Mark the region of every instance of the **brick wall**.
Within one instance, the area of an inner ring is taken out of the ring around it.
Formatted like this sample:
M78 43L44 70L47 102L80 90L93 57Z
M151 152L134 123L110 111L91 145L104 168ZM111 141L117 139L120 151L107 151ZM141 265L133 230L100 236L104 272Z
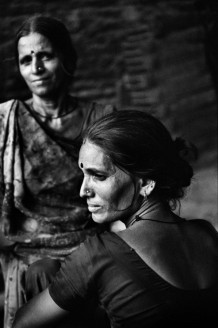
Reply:
M157 1L141 0L111 0L107 2L102 0L67 0L57 1L31 0L27 1L9 0L5 1L0 0L1 27L0 32L0 102L14 97L23 98L28 97L28 92L18 76L13 57L13 39L15 31L25 17L34 13L45 13L61 19L66 25L70 31L79 56L79 61L71 91L75 95L91 100L95 100L104 103L110 102L116 105L119 109L132 108L148 111L160 118L175 136L181 135L196 145L199 150L199 160L193 163L196 173L195 179L186 199L182 203L181 214L190 217L208 218L218 227L217 216L217 117L216 95L205 53L205 30L202 23L202 13L206 15L209 21L214 19L214 13L208 13L207 8L201 7L201 16L194 0L161 0Z

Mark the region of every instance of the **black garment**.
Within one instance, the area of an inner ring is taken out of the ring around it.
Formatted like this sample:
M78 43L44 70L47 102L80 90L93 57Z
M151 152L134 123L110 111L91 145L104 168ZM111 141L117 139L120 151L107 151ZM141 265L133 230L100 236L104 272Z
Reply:
M59 270L61 265L61 261L53 259L46 258L41 260L34 262L29 268L26 273L25 278L25 290L27 301L37 295L48 287L52 281ZM80 313L82 315L76 315L72 312L66 317L65 321L62 320L61 324L61 328L110 328L110 323L105 311L100 307L98 307L87 317ZM58 323L58 328L60 328L59 325Z
M181 327L185 328L190 327L218 327L218 319L216 313L216 309L218 302L218 286L209 289L201 290L186 290L174 287L163 279L149 267L130 246L116 234L109 232L105 232L88 238L82 243L78 249L68 256L49 288L50 295L59 306L74 313L81 313L81 309L88 312L92 312L99 302L106 311L110 319L111 327L115 328L126 327L130 328L167 327Z

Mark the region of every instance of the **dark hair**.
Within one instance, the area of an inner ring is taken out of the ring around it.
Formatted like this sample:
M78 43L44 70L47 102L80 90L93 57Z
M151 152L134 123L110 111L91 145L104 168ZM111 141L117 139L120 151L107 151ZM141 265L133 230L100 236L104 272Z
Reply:
M102 148L105 153L110 157L113 163L121 169L133 175L145 179L150 179L156 181L155 191L163 202L175 208L177 201L184 196L184 188L190 185L193 174L193 170L187 161L181 158L177 149L177 142L173 141L168 131L162 123L154 117L144 112L135 110L122 110L107 115L96 122L85 131L83 135L83 143L87 140Z
M32 33L38 33L44 36L50 41L52 45L59 55L63 65L63 69L70 79L72 78L75 70L77 59L77 55L73 45L71 39L69 32L65 26L62 22L56 19L47 16L39 15L35 15L28 18L22 25L16 35L15 48L16 59L18 63L18 43L21 37L27 36Z

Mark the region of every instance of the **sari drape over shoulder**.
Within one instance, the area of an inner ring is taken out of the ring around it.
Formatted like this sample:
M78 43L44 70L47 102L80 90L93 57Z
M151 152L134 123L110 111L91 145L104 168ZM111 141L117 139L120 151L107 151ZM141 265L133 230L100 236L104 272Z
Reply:
M79 137L82 130L92 122L113 110L113 106L85 102L72 97L74 105L71 111L60 117L52 118L60 121L57 129L52 129L50 122L33 111L29 102L24 102L16 100L11 100L0 105L0 208L1 212L0 223L2 232L10 241L14 242L13 253L4 255L2 257L7 273L4 268L6 297L11 298L7 293L9 286L8 269L13 261L17 263L12 271L21 274L19 268L32 262L37 258L45 256L59 258L70 253L75 246L84 239L87 234L95 229L92 225L85 202L79 196L79 191L82 179L82 174L78 166Z

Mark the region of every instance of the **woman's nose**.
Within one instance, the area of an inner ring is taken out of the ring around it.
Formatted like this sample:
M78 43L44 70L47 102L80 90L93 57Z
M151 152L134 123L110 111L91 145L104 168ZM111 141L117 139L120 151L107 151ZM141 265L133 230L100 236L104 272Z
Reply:
M80 197L89 197L93 195L93 191L91 187L86 178L84 178L80 189Z
M40 62L37 58L33 58L31 67L32 71L32 73L37 74L41 74L43 71L43 66L41 62L41 60Z

